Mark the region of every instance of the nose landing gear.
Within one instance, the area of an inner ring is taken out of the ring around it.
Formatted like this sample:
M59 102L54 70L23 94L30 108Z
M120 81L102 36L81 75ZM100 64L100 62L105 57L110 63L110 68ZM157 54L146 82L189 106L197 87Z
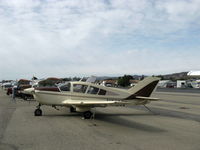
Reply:
M42 116L42 110L40 108L41 104L40 104L35 108L38 108L34 111L34 115L37 116Z

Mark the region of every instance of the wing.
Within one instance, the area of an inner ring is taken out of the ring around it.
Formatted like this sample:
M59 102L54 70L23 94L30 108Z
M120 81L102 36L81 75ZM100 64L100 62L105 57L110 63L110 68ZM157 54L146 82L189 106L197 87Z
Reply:
M98 100L100 99L96 100L70 100L72 99L64 100L62 103L62 104L67 105L81 106L98 107L113 106L130 105L140 105L145 104L151 101L156 101L160 99L156 98L148 97L136 96L134 99L130 100L123 101L119 100Z
M89 100L66 100L62 102L64 105L70 105L85 106L94 106L96 107L101 106L116 105L122 105L127 103L128 102L118 101L114 101L98 100L95 101L94 99L93 101Z

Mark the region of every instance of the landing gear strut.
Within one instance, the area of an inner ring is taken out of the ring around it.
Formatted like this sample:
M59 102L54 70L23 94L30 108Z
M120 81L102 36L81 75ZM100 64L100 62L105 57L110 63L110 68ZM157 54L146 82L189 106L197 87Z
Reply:
M42 116L42 110L40 108L41 104L40 104L36 107L38 108L34 111L34 115L37 116Z
M71 114L72 113L77 111L76 110L75 108L71 106L70 109Z
M84 119L91 119L93 115L94 114L90 111L85 111L83 114Z

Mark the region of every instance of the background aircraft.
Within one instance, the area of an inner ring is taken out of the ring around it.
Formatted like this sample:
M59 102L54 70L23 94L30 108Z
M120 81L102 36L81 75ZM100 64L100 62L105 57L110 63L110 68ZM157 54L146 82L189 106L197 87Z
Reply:
M195 76L193 77L197 76L200 77L200 71L190 71L190 73L189 71L187 75L190 76Z

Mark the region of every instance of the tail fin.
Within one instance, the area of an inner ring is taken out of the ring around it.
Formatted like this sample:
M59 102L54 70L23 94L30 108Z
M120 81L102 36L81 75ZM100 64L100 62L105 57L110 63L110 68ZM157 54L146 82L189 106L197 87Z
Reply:
M148 77L138 83L137 85L129 89L128 91L131 95L127 98L125 99L131 99L136 97L137 96L149 97L155 88L158 83L160 79L161 78L153 77Z

